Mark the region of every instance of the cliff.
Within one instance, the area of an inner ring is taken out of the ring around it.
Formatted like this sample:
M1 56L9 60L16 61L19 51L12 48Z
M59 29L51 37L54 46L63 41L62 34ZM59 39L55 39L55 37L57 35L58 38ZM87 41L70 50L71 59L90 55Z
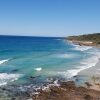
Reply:
M92 34L83 35L75 36L71 36L67 37L67 40L69 40L75 43L75 42L81 45L89 45L96 46L100 46L100 33L96 33Z

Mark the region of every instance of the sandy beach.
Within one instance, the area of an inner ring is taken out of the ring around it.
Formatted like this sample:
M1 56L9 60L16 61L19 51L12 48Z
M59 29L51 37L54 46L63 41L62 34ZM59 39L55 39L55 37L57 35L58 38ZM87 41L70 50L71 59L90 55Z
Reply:
M100 76L100 58L99 61L96 65L91 67L91 68L86 69L78 73L80 75L85 75L90 77L95 76ZM92 61L91 60L91 62L92 62Z
M78 73L78 75L82 75L83 76L88 77L88 82L93 86L89 87L92 89L99 90L100 92L100 60L99 58L99 62L94 66L90 68L84 70Z

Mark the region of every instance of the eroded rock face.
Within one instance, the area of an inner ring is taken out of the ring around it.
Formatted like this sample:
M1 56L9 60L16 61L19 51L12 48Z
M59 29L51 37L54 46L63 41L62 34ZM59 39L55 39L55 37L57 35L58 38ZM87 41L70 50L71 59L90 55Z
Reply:
M38 95L34 98L32 99L35 100L100 100L100 91L90 90L92 89L87 89L83 87L76 87L74 83L75 82L70 81L68 82L62 82L60 87L55 87L57 86L51 87L50 86L49 91L41 91L39 95Z
M63 82L60 81L59 84L59 86L54 85L50 85L50 87L42 86L41 88L35 89L35 90L34 92L34 87L33 85L27 86L23 86L23 89L21 85L20 87L18 86L12 86L4 87L0 88L0 100L100 100L100 91L96 91L91 89L89 89L82 87L77 87L73 81ZM6 97L8 98L5 98Z

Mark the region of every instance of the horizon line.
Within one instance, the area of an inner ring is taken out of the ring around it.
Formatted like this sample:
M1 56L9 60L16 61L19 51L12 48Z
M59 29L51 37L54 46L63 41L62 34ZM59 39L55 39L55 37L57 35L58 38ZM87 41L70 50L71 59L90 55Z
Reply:
M1 34L0 36L10 36L15 37L13 36L18 37L42 37L46 38L44 37L55 38L64 38L68 36L65 36L60 37L52 36L39 36L27 35L8 35L4 34L4 35Z

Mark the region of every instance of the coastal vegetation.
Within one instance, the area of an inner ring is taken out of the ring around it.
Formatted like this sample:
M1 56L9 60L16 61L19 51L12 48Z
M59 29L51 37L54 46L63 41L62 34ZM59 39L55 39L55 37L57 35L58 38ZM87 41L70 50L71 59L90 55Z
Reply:
M97 45L100 45L100 33L92 33L94 34L89 34L76 36L71 36L67 37L67 39L73 41L77 41L88 42L87 45L89 43Z

